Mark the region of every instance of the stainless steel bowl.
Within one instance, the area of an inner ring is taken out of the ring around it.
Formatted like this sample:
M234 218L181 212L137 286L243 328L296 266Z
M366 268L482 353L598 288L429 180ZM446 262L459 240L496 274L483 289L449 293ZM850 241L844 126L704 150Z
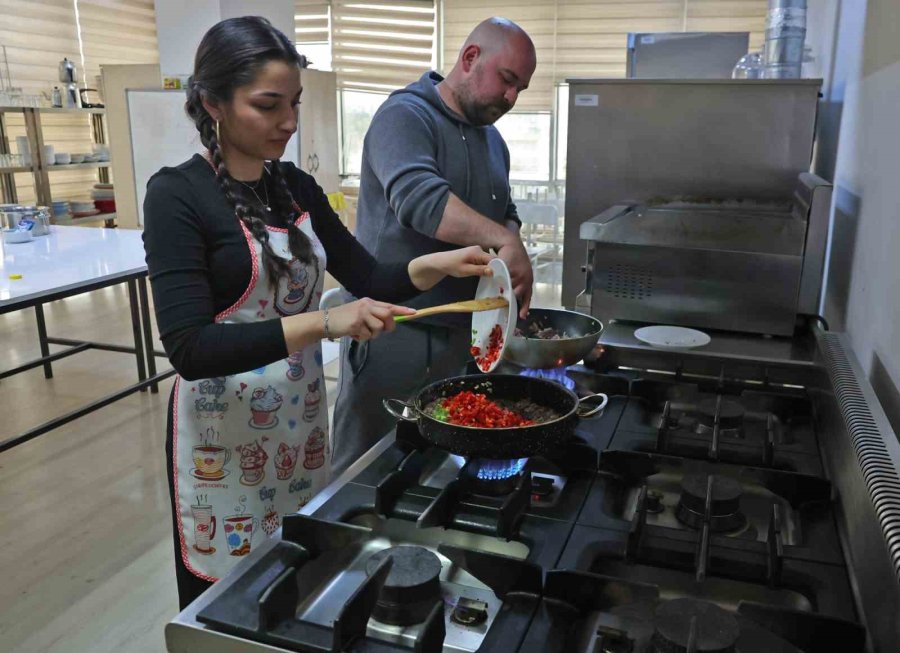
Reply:
M536 323L541 328L551 327L562 333L574 336L557 340L548 340L518 336L511 337L504 352L503 360L528 368L537 369L549 369L572 365L584 359L597 344L603 329L602 323L593 317L577 312L559 309L530 309L527 320L519 320L517 327L526 334L530 325Z

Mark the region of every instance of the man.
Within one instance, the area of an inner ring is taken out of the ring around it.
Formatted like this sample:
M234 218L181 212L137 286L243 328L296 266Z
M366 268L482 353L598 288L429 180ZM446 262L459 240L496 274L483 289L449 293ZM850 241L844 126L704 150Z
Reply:
M535 46L521 27L503 18L490 18L479 24L464 42L456 64L445 80L435 72L426 73L418 81L393 93L378 110L365 137L357 218L357 237L380 262L406 262L421 254L471 245L494 249L510 270L515 294L520 298L521 316L527 315L534 281L529 259L519 236L520 223L509 191L509 151L493 123L513 107L520 93L527 88L536 65ZM335 410L333 468L337 474L353 463L395 425L380 404L383 397L409 398L429 382L463 373L469 357L470 321L468 314L430 317L400 326L393 338L362 343L342 341L340 387ZM477 279L447 279L407 304L418 308L474 298Z

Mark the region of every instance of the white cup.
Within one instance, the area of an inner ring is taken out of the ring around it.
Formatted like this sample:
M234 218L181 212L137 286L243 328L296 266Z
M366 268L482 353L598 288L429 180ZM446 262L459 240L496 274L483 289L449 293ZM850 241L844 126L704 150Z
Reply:
M53 165L55 162L55 150L53 145L44 145L42 149L42 158L46 165Z

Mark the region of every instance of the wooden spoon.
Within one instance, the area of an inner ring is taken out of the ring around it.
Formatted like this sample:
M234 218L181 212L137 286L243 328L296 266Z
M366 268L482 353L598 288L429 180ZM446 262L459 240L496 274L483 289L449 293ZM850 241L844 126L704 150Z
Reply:
M468 313L484 311L503 308L509 305L507 299L500 297L494 297L461 301L422 309L418 309L416 313L412 315L402 315L394 316L395 322L403 322L441 313Z

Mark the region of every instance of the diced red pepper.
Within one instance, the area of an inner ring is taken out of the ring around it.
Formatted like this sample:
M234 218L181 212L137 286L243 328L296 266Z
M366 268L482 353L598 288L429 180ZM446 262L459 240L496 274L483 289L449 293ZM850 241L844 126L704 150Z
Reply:
M497 323L492 329L489 335L487 346L487 350L482 357L479 348L474 346L470 349L470 352L476 360L478 367L484 371L490 369L494 362L499 358L503 345L503 328Z
M509 410L503 408L484 394L467 391L463 391L442 400L441 405L448 413L447 422L458 425L486 428L497 428L527 426L535 423Z

